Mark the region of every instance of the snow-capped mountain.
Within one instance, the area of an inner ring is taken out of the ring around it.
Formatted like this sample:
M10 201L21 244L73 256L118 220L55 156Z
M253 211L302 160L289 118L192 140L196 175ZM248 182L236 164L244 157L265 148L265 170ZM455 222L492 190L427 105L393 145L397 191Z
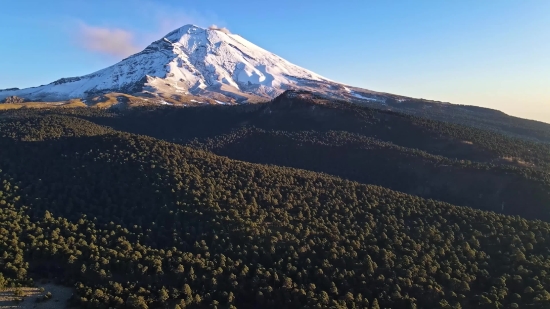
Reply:
M112 92L137 93L199 95L204 96L223 95L238 102L243 102L260 98L273 98L288 89L299 88L331 95L361 98L360 94L354 93L348 88L306 69L300 67L248 41L239 35L218 29L207 29L192 25L186 25L169 33L161 39L152 43L142 51L127 58L112 66L85 76L61 79L46 85L24 89L12 89L0 90L0 100L10 96L16 96L35 101L54 101L88 97L103 93Z

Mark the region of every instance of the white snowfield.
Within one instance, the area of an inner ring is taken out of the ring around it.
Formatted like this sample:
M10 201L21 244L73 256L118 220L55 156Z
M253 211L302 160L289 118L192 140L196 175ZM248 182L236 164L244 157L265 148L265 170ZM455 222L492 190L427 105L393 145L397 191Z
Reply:
M74 98L84 98L102 93L111 92L137 93L142 92L202 95L207 96L212 93L219 93L242 100L246 98L245 94L266 98L273 98L288 89L318 90L322 93L334 94L339 97L353 96L357 99L357 95L344 86L294 64L246 40L239 35L217 30L206 29L193 25L186 25L169 33L163 38L152 43L142 51L125 59L114 65L85 76L61 79L47 85L19 90L0 90L0 100L13 95L36 101L56 101Z

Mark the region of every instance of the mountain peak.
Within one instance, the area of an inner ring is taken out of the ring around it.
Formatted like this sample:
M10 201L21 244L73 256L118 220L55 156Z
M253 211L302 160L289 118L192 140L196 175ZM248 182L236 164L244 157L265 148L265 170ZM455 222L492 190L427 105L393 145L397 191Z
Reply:
M168 33L164 38L175 37L179 36L180 37L184 34L195 34L198 32L203 32L207 30L206 28L203 28L193 24L187 24Z

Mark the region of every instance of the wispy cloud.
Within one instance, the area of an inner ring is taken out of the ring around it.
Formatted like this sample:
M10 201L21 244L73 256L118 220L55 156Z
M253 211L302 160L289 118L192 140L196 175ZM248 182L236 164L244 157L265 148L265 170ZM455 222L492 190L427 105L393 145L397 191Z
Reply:
M83 24L81 24L77 40L80 46L89 51L95 52L115 57L125 57L137 52L141 49L134 41L134 34L126 30L115 28L96 27Z
M224 24L214 15L209 15L190 10L183 10L179 8L164 5L148 0L133 0L139 2L139 5L135 5L129 6L133 11L127 13L133 15L139 22L139 28L135 27L100 26L80 21L75 34L76 42L78 46L88 51L108 56L114 58L119 58L126 57L141 50L154 41L159 39L171 31L180 27L186 24L195 24L199 26L205 26L214 22L218 24ZM219 28L215 26L218 30L229 31L225 28Z
M226 34L230 34L231 32L225 27L218 27L217 25L213 24L208 28L211 30L216 30L226 33Z

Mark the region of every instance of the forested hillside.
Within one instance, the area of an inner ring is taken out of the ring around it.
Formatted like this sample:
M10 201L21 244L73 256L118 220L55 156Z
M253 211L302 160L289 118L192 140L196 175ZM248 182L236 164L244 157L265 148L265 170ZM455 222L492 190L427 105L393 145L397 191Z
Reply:
M118 112L85 109L19 110L0 114L0 237L0 284L4 286L29 285L43 277L76 288L70 304L79 308L538 308L550 307L550 223L473 209L365 184L371 182L408 191L407 177L430 177L439 173L438 182L451 184L462 174L457 184L477 181L470 189L503 181L520 186L514 194L508 186L499 198L517 199L517 210L525 209L525 216L545 216L548 187L546 146L483 131L365 108L337 107L321 102L291 98L266 105L232 107L141 110ZM461 197L469 188L464 186L458 195L439 193L442 200ZM255 164L220 156L213 153L272 165ZM504 156L517 158L508 162Z
M363 183L379 185L410 194L439 200L462 206L466 206L534 219L550 220L550 144L540 143L466 126L430 120L409 115L363 107L353 104L323 100L306 93L289 92L270 103L256 105L183 108L138 109L105 115L86 116L85 119L123 131L146 135L209 151L243 161L292 167L326 173Z

